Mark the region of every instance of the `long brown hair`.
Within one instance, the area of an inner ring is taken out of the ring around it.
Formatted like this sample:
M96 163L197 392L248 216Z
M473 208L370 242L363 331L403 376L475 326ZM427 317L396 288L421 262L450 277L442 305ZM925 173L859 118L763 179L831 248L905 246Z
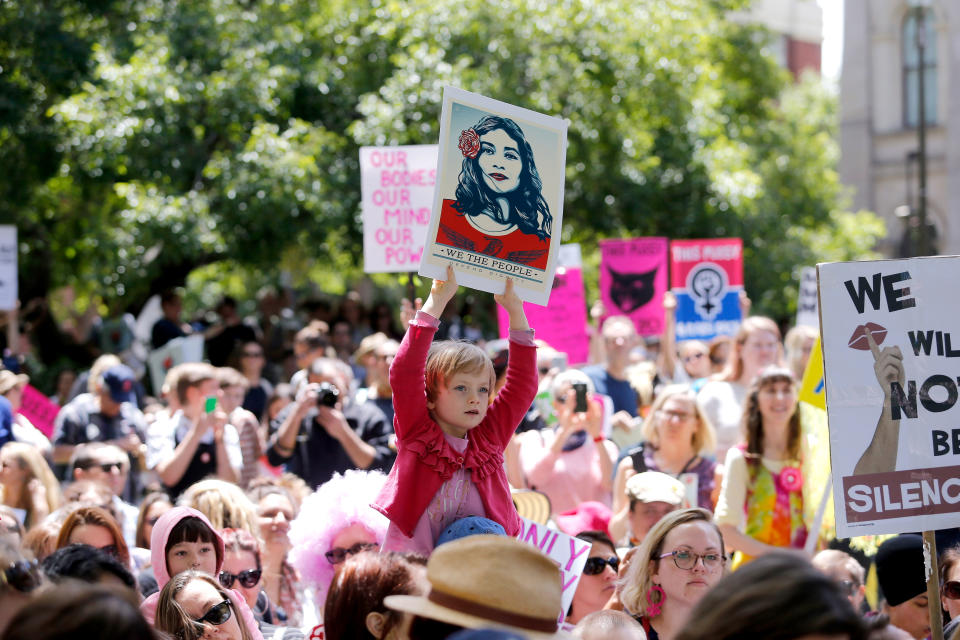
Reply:
M786 382L795 388L796 382L788 368L771 366L763 370L752 383L748 391L743 414L742 427L746 442L746 454L754 456L763 456L763 419L759 409L758 397L761 390L768 385L780 382ZM800 455L801 431L799 406L797 403L789 423L788 442L787 449L791 459L798 459Z
M101 526L110 532L116 551L117 557L124 566L131 567L129 551L118 523L107 511L99 507L91 506L79 508L70 513L61 527L57 542L57 549L70 545L70 538L74 530L82 526Z
M243 617L236 608L237 604L235 599L231 598L229 592L214 578L202 572L192 570L188 570L173 576L161 590L157 604L154 627L158 630L169 634L173 637L185 640L198 640L201 636L197 631L196 623L186 612L175 597L191 582L195 580L202 580L213 586L224 600L229 601L241 633L242 640L252 640L252 633L247 627Z

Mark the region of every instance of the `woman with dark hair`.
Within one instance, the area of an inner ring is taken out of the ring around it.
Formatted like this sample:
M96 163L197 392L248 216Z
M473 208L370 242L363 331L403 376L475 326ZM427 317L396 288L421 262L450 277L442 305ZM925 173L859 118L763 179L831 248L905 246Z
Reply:
M572 624L577 624L588 614L602 610L615 594L617 583L620 561L613 542L606 533L599 531L584 531L577 534L576 538L592 543L581 578L577 586L566 620Z
M159 638L137 609L136 599L131 590L105 585L93 585L85 583L65 583L40 593L14 617L4 636L4 640L71 640L77 638L88 640L153 640Z
M324 637L346 640L383 640L387 638L406 638L412 615L387 608L383 603L384 598L391 595L423 595L428 589L426 574L426 559L416 554L390 552L383 554L363 552L347 559L337 572L329 589L324 609Z
M476 125L460 133L459 147L464 157L454 200L443 200L437 243L443 244L542 269L546 269L553 219L549 207L541 193L542 183L537 170L532 149L520 127L511 119L489 115L483 117Z
M789 640L813 637L852 640L867 640L864 623L833 581L799 556L779 552L762 557L720 580L698 603L676 640L699 640L703 638L714 640L738 639Z
M757 376L747 394L743 418L743 431L747 442L728 451L721 490L715 514L727 545L739 552L732 567L737 567L749 558L785 548L802 549L809 533L804 518L803 479L801 469L801 428L796 384L790 371L782 367L767 367Z
M155 524L163 514L172 509L173 505L168 493L158 491L149 494L144 498L140 506L136 532L136 546L143 549L150 549L152 531Z

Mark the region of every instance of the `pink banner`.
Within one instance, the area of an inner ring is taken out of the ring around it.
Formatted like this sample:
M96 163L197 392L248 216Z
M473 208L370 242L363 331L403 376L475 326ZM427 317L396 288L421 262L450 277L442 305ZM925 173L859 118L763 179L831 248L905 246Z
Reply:
M55 419L59 411L60 407L53 403L42 393L27 383L23 389L21 405L18 411L48 438L52 436Z
M601 240L600 293L607 315L626 315L632 319L640 336L660 335L663 331L664 319L663 296L668 286L667 270L668 240L662 236L618 240Z
M547 307L524 302L524 307L530 326L535 329L537 339L543 340L556 350L567 354L569 365L587 363L589 347L589 340L587 332L586 304L582 273L579 268L558 267ZM498 317L501 337L505 339L508 335L508 317L504 309L498 305Z

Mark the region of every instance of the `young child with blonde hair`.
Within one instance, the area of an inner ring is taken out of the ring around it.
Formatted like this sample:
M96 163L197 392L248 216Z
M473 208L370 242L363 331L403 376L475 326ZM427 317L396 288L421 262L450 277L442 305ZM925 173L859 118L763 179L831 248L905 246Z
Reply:
M530 406L537 392L536 346L519 297L515 294L513 281L508 279L504 292L494 298L509 313L510 341L506 383L494 399L494 374L492 361L481 348L466 342L442 341L431 344L444 308L457 292L454 270L448 266L446 281L434 280L429 297L411 321L389 372L393 395L398 456L385 485L372 506L391 520L383 546L384 551L413 551L429 555L439 534L454 521L469 516L486 517L501 524L508 535L516 536L522 523L514 507L504 468L504 452L516 428Z

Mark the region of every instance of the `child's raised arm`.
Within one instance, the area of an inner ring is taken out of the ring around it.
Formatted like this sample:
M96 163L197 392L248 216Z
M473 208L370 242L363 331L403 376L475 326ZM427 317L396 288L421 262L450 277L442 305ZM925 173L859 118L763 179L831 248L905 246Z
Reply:
M526 318L522 300L518 297L514 290L514 280L507 278L504 294L498 294L494 296L496 302L502 306L508 313L509 319L509 328L512 330L529 330L530 328L527 318Z
M448 263L447 268L447 280L438 280L434 279L429 296L423 305L421 311L439 319L446 306L456 293L458 287L453 268Z

